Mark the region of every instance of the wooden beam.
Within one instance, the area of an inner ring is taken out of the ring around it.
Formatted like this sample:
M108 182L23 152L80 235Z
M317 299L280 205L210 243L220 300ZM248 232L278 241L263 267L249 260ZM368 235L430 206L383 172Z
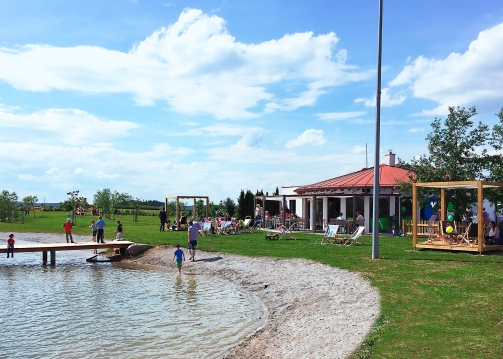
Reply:
M412 232L413 238L413 247L416 248L417 242L417 188L415 183L413 183L413 187L412 198L413 199L412 206L413 217L412 221L413 225L413 234Z
M446 220L446 211L445 194L445 189L443 188L441 188L441 220L444 221Z
M482 181L478 181L478 192L477 194L478 212L477 216L478 220L478 247L479 253L482 253L484 239L483 226L484 226L483 219L483 192Z

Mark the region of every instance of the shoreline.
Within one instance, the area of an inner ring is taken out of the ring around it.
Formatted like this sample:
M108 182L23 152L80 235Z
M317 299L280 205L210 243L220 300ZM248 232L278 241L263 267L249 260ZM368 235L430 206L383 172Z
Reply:
M358 274L305 259L281 259L265 257L248 257L224 253L196 251L196 262L185 261L181 274L218 276L259 297L268 310L269 314L263 326L254 333L242 339L236 346L219 357L224 359L245 358L343 358L352 353L366 337L380 312L380 298L377 290ZM155 247L145 252L142 257L128 261L132 263L161 267L177 275L176 263L172 262L174 247L165 245ZM64 234L30 233L17 233L15 239L46 243L65 241ZM89 241L89 236L74 235L76 241Z
M248 257L224 253L196 251L196 262L185 262L181 274L218 276L259 297L268 309L269 315L263 327L241 341L233 348L224 354L220 358L344 358L358 348L362 341L366 338L380 311L380 300L378 291L358 274L305 259L281 259L265 257ZM135 263L156 266L176 271L176 265L171 261L175 247L159 246L148 250L141 258L131 261Z

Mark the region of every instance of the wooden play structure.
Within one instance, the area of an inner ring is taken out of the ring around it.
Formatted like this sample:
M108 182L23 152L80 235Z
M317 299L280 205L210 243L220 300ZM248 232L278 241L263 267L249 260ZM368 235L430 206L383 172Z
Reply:
M413 227L412 229L413 245L414 249L422 248L458 251L483 252L503 249L503 245L484 245L484 230L482 214L483 202L483 188L503 188L503 183L477 180L477 181L436 182L426 183L413 183L412 201L413 217L412 223ZM430 238L424 242L418 242L418 237L422 232L418 226L417 199L417 187L440 188L441 214L441 222L446 221L446 212L445 191L451 189L477 189L477 204L478 208L477 219L477 233L472 237L468 237L469 228L463 233L457 232L453 234L438 233L433 227L430 232Z
M209 217L209 196L165 196L165 208L168 209L168 199L172 199L176 200L176 211L175 215L176 225L173 229L179 231L179 230L186 231L188 227L185 223L181 223L177 220L180 216L180 199L193 199L193 207L192 216L196 218L196 203L198 199L206 199L206 217Z

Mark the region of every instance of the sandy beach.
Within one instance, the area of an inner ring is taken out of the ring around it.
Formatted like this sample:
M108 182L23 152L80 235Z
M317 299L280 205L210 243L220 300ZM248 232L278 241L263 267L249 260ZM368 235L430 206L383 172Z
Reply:
M268 318L264 326L254 334L244 339L234 348L224 354L221 358L343 358L354 351L365 338L380 311L378 291L358 274L303 259L278 259L262 257L247 257L221 253L197 251L195 262L185 261L182 275L207 275L220 277L258 296L269 310ZM176 265L172 261L174 248L169 246L161 246L150 249L140 258L132 261L139 264L157 266L176 272ZM64 242L64 234L16 233L16 239L46 243L57 241ZM89 236L74 236L75 241L89 241ZM0 239L9 234L2 233Z

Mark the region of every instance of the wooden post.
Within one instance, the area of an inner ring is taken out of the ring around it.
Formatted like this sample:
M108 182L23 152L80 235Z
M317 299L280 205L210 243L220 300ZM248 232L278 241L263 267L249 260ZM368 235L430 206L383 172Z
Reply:
M484 238L483 225L484 227L483 218L483 190L482 181L477 181L478 189L477 198L478 196L478 212L477 216L478 220L478 249L479 253L482 253L483 247Z
M51 265L55 265L56 263L56 251L50 251L50 263Z
M417 188L415 183L413 183L413 188L412 197L413 201L412 206L412 222L413 226L412 230L413 240L413 246L414 250L416 248L417 240Z
M43 264L46 264L47 262L47 251L43 251L42 254L42 258Z
M441 188L440 192L441 194L441 221L445 221L446 220L445 215L446 217L446 211L445 194L445 188Z
M210 217L209 216L209 197L206 197L206 218Z
M176 212L175 217L176 215L175 219L177 223L176 228L176 230L179 230L180 226L179 219L179 199L177 195L176 200Z
M197 218L196 203L196 198L194 198L193 213L194 220L195 219L197 220L196 216Z

